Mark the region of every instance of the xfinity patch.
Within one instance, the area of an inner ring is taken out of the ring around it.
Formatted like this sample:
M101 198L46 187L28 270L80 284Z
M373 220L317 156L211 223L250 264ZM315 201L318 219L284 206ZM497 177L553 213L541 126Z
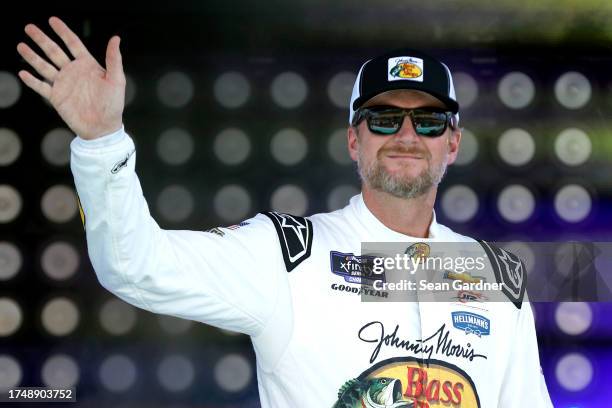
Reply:
M451 312L452 318L452 323L455 328L463 331L467 334L471 333L475 334L479 337L490 334L490 323L489 319L477 314L469 312L457 311L459 312Z
M423 59L409 56L397 57L389 58L388 63L388 81L407 80L421 82L423 82L424 72Z
M370 283L377 279L385 282L385 273L375 274L373 270L375 256L363 256L355 255L352 253L345 253L334 251L330 251L330 259L331 271L335 274L343 277L346 282L360 284L365 280Z

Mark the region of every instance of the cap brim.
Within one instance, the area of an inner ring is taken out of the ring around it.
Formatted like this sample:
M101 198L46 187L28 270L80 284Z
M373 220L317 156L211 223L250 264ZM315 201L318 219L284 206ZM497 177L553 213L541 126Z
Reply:
M457 102L447 96L442 95L434 92L426 91L421 89L417 86L410 86L407 84L399 88L396 86L390 88L382 91L363 95L357 98L354 102L352 107L354 111L355 111L368 101L376 96L388 91L397 90L414 90L426 93L440 100L448 109L454 113L457 113L459 110L459 106Z

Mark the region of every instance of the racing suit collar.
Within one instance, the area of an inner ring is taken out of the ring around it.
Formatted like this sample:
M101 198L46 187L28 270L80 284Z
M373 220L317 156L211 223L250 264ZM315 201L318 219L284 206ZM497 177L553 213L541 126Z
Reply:
M429 229L427 238L415 237L403 234L392 230L385 225L372 213L364 202L362 194L361 193L352 197L349 205L355 213L358 219L364 226L371 236L367 239L376 240L400 241L405 240L417 241L438 240L443 239L441 228L437 222L435 209L434 209L431 223Z

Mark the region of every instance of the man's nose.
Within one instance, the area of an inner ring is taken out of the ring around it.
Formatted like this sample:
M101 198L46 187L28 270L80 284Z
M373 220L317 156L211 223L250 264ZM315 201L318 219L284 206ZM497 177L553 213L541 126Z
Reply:
M400 139L404 141L404 142L415 143L419 142L420 137L416 132L411 119L409 115L406 115L403 119L400 129L398 131L394 136L394 138Z

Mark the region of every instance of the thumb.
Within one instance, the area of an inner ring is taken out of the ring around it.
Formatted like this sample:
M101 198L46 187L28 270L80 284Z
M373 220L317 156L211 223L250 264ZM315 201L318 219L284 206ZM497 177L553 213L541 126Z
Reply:
M115 81L119 81L123 80L124 76L122 62L122 57L119 49L120 39L118 36L113 36L109 41L107 46L106 57L106 65L107 75L109 79Z

